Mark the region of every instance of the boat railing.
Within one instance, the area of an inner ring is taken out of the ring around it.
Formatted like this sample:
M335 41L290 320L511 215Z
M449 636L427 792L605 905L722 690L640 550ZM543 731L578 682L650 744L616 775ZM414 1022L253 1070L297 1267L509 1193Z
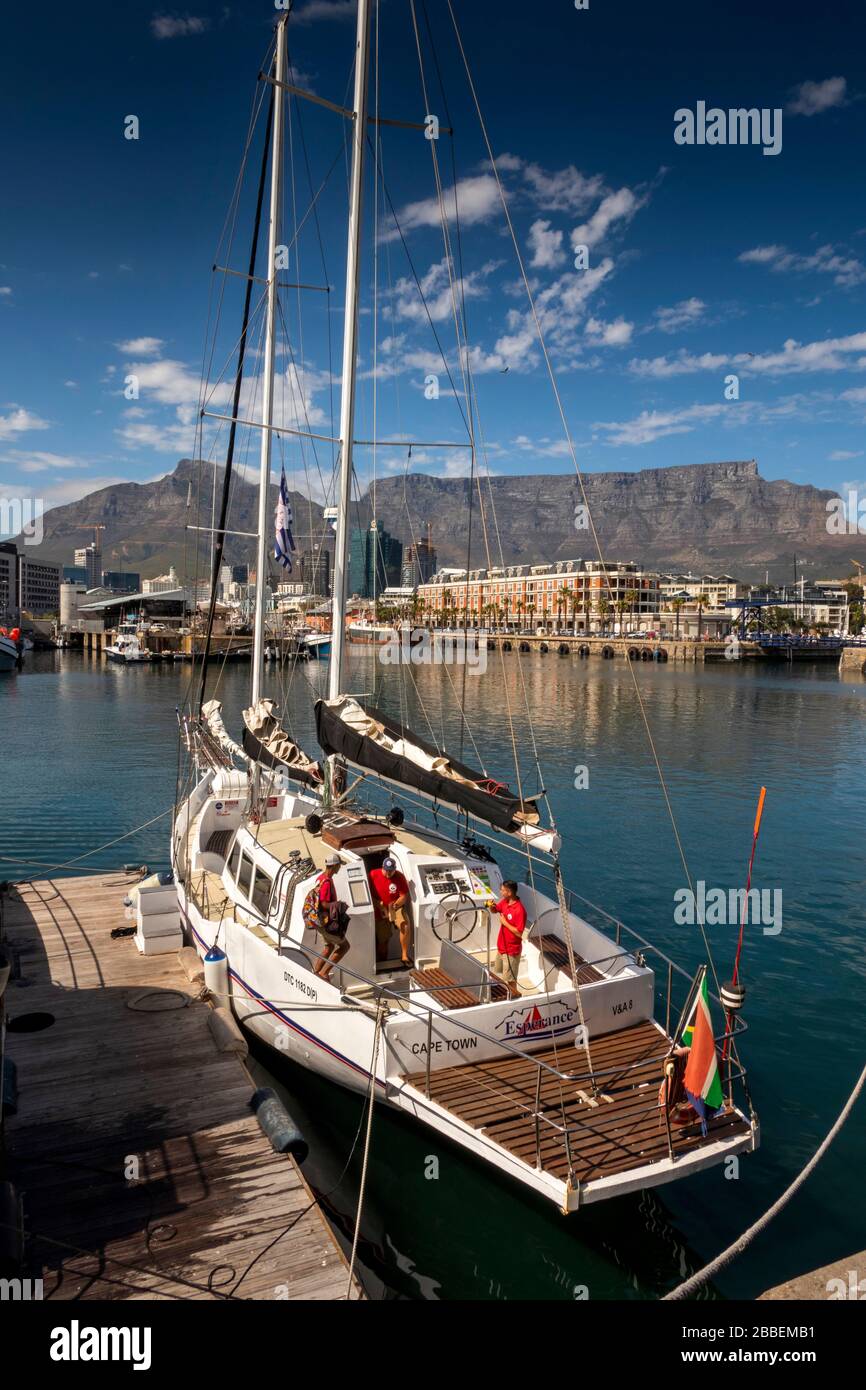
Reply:
M530 1081L527 1085L507 1077L497 1077L497 1087L504 1103L509 1099L533 1119L536 1141L536 1166L542 1168L542 1132L559 1134L570 1174L572 1170L570 1136L593 1126L590 1117L583 1115L577 1121L568 1121L560 1086L579 1082L597 1097L604 1093L605 1081L621 1083L633 1073L647 1066L647 1056L609 1067L595 1068L591 1059L592 1039L586 1045L575 1036L571 1045L578 1049L586 1047L586 1065L577 1070L561 1068L503 1038L492 1038L490 1033L459 1017L459 1011L445 1011L417 996L395 988L392 982L379 982L352 970L341 961L336 967L340 976L341 992L346 1004L361 1010L395 1003L405 1018L407 1003L409 1016L426 1016L427 1034L424 1093L431 1100L432 1060L435 1023L447 1019L448 1025L485 1042L494 1042L498 1054L514 1056L529 1066ZM745 1071L736 1054L736 1037L746 1026L737 1015L726 1015L726 1029L714 1039L724 1064L724 1083L729 1107L733 1105L734 1084L742 1086L750 1116L754 1117ZM347 977L372 993L372 1000L358 1000L345 993L344 981ZM545 1104L541 1093L544 1078L555 1080L557 1099ZM669 1159L675 1158L669 1112L661 1106L665 1117ZM324 954L312 946L294 944L308 958L325 961ZM669 981L675 971L693 984L687 972L659 952L670 963ZM643 942L644 948L653 952L658 949L620 922L620 927ZM265 928L273 925L253 910L248 914ZM543 1003L544 993L535 992L535 997ZM553 1117L556 1110L560 1111L561 1121ZM670 1040L670 1027L664 1031Z

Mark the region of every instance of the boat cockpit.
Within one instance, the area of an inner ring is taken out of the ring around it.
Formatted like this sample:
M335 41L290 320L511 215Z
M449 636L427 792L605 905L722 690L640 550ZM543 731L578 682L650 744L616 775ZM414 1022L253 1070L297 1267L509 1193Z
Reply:
M323 938L304 921L303 904L331 855L340 855L334 878L338 899L347 904L347 950L328 981L340 994L361 1000L382 997L392 1011L418 1004L423 1010L447 1013L510 1000L508 986L494 973L499 920L487 910L501 895L502 873L493 859L476 857L441 833L338 810L326 811L309 798L275 788L257 825L244 817L245 795L209 798L191 835L192 883L200 885L208 899L211 919L228 913L262 941L311 972L322 952ZM634 976L638 1016L651 1011L651 972L593 927L572 915L572 952L567 949L559 906L525 883L519 890L528 918L518 978L519 997L561 997L617 980L622 987ZM389 856L408 883L413 963L403 965L397 929L377 952L376 919L370 875Z

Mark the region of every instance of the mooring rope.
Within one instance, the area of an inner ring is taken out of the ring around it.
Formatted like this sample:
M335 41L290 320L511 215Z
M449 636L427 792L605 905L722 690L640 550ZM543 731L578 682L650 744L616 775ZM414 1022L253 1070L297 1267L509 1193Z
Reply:
M788 1203L815 1169L846 1122L866 1084L866 1065L854 1087L837 1119L812 1157L794 1180L771 1207L736 1240L707 1265L664 1296L663 1301L677 1300L685 1298L702 1286L748 1247L754 1239Z
M347 1301L351 1299L355 1263L360 1232L370 1151L373 1113L375 1102L376 1069L382 1023L383 1009L380 1005L377 1015L370 1071L370 1084L368 1094L368 1109L366 1130L352 1248L348 1276L346 1297Z

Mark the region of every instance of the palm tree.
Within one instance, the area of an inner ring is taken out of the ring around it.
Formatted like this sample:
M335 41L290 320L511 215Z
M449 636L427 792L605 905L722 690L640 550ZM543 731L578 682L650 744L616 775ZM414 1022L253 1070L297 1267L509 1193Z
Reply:
M702 615L704 607L708 605L710 601L708 593L700 592L696 597L698 612L698 640L701 640L702 635L701 630Z
M634 627L634 611L635 605L639 596L637 591L633 589L628 589L625 594L625 600L630 612L632 621L631 626Z
M628 605L625 598L621 597L616 601L614 606L619 618L619 635L621 638L624 634L624 628L623 617Z
M610 611L610 604L609 600L606 596L602 595L597 601L596 607L601 620L602 633L607 633L607 618Z
M681 597L676 597L671 601L671 606L675 613L676 617L676 625L675 634L677 638L679 637L680 625L680 613L687 601Z

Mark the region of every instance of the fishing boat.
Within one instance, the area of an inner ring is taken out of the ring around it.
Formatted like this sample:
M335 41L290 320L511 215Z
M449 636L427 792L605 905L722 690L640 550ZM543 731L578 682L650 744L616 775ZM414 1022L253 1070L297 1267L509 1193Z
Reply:
M644 937L614 921L603 931L563 879L560 835L543 790L528 796L523 780L460 758L346 686L348 567L358 341L361 217L368 120L370 0L358 0L353 107L343 111L352 143L340 408L332 634L326 690L314 705L319 750L308 754L284 727L278 706L265 694L266 585L258 583L249 702L239 743L225 726L220 700L206 696L209 623L198 696L180 717L192 788L176 804L170 856L184 933L203 958L210 990L274 1054L394 1108L488 1166L493 1181L507 1176L570 1213L587 1204L683 1178L758 1146L759 1130L740 1056L742 990L735 984L721 997L705 967L692 976ZM261 402L257 575L267 574L272 448L278 278L273 268L281 234L284 94L306 96L287 76L287 15L277 22L272 59L264 74L271 96L266 135L270 172L263 380ZM711 1112L672 1103L686 1025L715 1061L720 1089ZM525 879L517 889L527 925L515 978L506 978L496 948L497 916L511 855L520 855ZM375 906L386 859L407 884L411 945ZM323 939L316 913L317 888L327 868L339 905L339 952ZM248 328L249 290L239 342L225 481L228 496ZM256 277L258 228L268 169L263 156L248 280ZM286 562L285 488L281 484L274 555ZM224 505L212 560L214 594L228 525ZM714 1040L708 1026L712 998L723 1030Z
M123 664L137 664L151 662L154 654L143 645L136 623L130 622L121 624L118 628L114 643L105 647L105 653L109 660Z
M330 657L332 648L331 634L310 631L303 634L299 639L308 658L314 660L326 660Z

